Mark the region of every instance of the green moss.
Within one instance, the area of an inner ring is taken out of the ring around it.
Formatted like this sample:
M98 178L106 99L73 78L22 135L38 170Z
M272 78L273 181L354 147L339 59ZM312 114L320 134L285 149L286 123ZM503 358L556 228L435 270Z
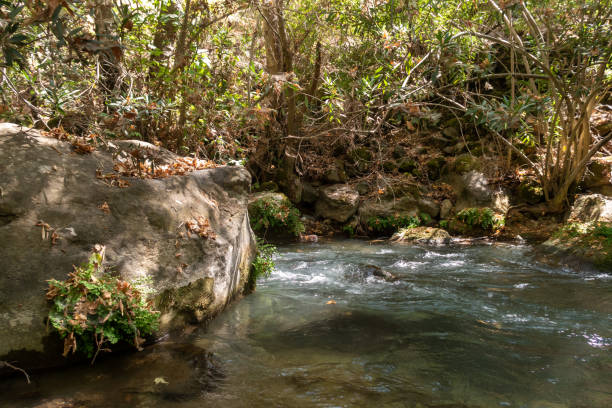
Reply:
M469 172L473 170L480 170L481 164L479 160L475 157L468 154L464 154L457 157L453 165L453 168L456 173L463 174Z
M250 217L252 229L256 232L260 232L264 234L269 231L281 232L288 232L295 236L299 236L305 229L303 224L300 219L300 211L294 207L288 199L284 199L279 201L267 196L256 201L250 206Z
M576 254L592 261L595 265L608 268L612 267L612 223L594 222L596 223L570 223L565 225L553 234L553 239L557 245L561 246Z

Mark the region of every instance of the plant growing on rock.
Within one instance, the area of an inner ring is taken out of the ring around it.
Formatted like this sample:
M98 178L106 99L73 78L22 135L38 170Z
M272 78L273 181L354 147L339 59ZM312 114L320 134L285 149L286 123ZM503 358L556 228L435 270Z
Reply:
M479 228L486 231L492 231L494 232L502 228L505 224L505 220L503 216L497 215L491 208L467 208L462 210L457 214L456 219L472 228Z
M248 285L251 291L254 289L258 279L262 277L269 277L275 268L274 256L278 253L277 249L274 245L266 243L261 239L257 239L257 254L251 268Z
M404 228L413 228L418 227L421 223L421 218L414 216L401 216L394 215L386 217L372 217L367 220L367 225L369 230L377 232L386 232L391 230L395 231ZM422 221L428 222L427 218Z
M158 328L159 312L153 310L151 302L147 302L142 292L133 284L113 276L102 266L103 256L99 253L93 253L85 265L75 268L66 281L50 280L46 295L51 304L48 321L64 340L63 356L67 356L71 352L81 351L91 358L93 364L100 351L111 351L107 346L116 344L121 341L131 343L141 351L141 344L145 341L142 337L150 334Z
M252 227L255 232L260 232L264 234L270 230L278 232L288 232L295 236L299 236L305 229L300 217L300 213L298 209L293 206L289 200L285 199L280 202L276 200L268 198L262 198L253 204L251 214L251 223Z

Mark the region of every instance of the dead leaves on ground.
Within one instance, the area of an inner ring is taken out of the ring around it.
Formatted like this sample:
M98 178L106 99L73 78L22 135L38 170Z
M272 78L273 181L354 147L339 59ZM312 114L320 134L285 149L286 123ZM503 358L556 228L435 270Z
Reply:
M61 126L50 130L47 132L43 132L44 135L63 141L68 141L72 146L75 152L79 154L88 154L92 153L95 149L95 143L98 136L93 134L92 134L87 137L81 137L69 134Z
M97 207L101 210L106 214L110 214L110 208L107 202L105 202L99 206Z
M143 179L159 179L177 175L181 176L197 170L203 170L217 167L217 164L211 161L194 158L184 157L178 157L172 163L157 165L155 161L149 158L143 158L141 150L135 149L130 154L131 157L117 157L114 167L114 170L122 176L142 178Z

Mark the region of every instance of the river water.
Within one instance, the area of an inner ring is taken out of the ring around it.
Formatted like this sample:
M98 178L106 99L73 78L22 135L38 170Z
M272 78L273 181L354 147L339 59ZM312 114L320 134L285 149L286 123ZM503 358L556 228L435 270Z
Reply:
M592 270L571 270L538 263L531 247L504 244L441 248L397 245L374 245L361 241L350 240L281 246L276 271L271 278L261 281L255 293L229 307L205 329L195 328L189 335L157 344L143 352L106 357L92 368L79 367L33 377L34 384L26 386L21 378L8 379L0 387L0 401L5 397L7 406L58 407L341 407L580 407L597 408L612 407L612 273ZM397 281L387 281L371 274L372 268L364 265L375 265L397 276Z

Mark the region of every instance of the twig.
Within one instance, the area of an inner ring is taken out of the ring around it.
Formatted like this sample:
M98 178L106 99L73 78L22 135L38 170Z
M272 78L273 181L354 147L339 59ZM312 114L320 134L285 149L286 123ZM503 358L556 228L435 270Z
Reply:
M30 378L28 374L24 369L17 367L6 361L0 361L0 368L5 367L7 367L16 371L19 371L23 373L26 378L27 383L30 384L31 384Z

